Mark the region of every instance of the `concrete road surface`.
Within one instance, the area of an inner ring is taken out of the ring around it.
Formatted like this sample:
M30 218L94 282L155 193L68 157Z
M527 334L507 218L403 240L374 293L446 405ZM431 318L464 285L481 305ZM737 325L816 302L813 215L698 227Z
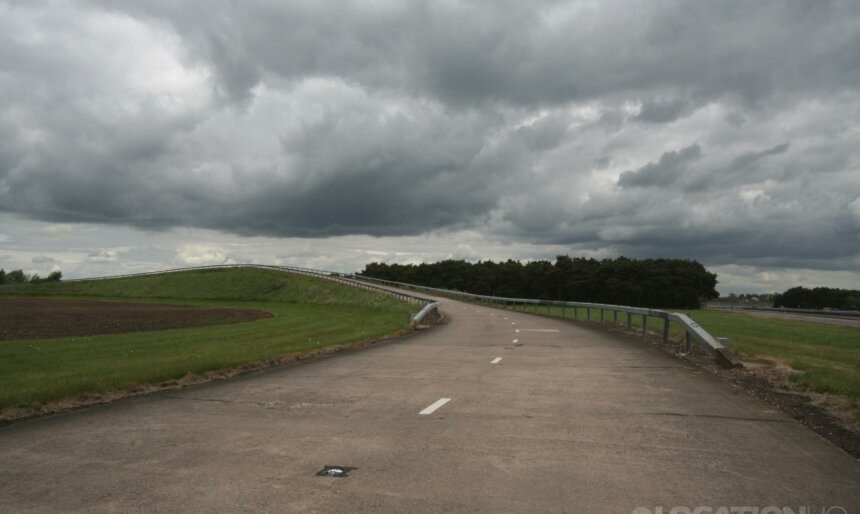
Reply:
M650 513L717 512L838 514L860 510L860 463L789 418L722 381L632 337L586 328L566 321L445 301L446 324L401 340L201 386L113 403L0 428L0 512L503 512ZM314 475L327 464L354 467L345 478Z

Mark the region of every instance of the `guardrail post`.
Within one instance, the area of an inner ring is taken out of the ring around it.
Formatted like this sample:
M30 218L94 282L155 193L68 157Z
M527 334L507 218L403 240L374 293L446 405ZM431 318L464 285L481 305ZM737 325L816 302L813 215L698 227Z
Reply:
M590 321L590 307L586 307L586 321Z
M692 351L692 334L686 330L685 335L685 353L691 353Z
M600 323L603 324L604 324L604 317L605 312L603 308L601 308L600 311Z
M613 310L613 324L616 325L618 324L618 312L617 310Z
M669 340L669 337L670 321L668 317L664 319L664 323L662 340L663 344L668 344Z
M647 337L648 317L647 315L643 315L643 338Z

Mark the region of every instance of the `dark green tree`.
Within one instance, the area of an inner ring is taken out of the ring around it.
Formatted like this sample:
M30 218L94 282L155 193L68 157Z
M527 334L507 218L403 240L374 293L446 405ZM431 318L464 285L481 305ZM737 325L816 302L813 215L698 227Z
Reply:
M553 262L542 260L530 261L524 264L510 259L504 262L482 261L471 263L461 260L452 260L414 265L369 263L361 273L366 276L433 287L501 297L594 302L661 308L699 308L701 299L716 298L717 277L695 261L676 259L649 259L639 260L622 257L602 260L569 257L562 254Z

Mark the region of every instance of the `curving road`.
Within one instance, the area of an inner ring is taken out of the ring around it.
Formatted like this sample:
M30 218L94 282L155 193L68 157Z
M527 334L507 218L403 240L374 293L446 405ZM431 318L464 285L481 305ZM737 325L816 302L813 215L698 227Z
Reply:
M707 507L716 513L720 507L788 507L795 512L840 514L841 510L822 511L821 507L842 506L845 512L860 512L860 463L800 425L728 384L634 338L583 327L572 322L442 300L447 323L400 340L208 384L0 427L0 512L634 512ZM327 464L356 467L344 478L314 475Z

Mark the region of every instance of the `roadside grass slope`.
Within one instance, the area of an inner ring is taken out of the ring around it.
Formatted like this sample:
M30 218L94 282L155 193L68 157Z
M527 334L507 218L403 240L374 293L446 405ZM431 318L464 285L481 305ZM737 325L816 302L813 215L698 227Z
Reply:
M744 357L764 358L790 367L796 371L789 376L790 382L799 388L817 392L832 393L847 399L855 410L860 409L860 329L825 325L801 321L761 318L747 314L707 310L674 310L688 315L714 337L729 337L731 350L738 355ZM673 322L670 326L670 339L681 342L684 336L683 329ZM649 331L662 332L663 320L653 320L649 321ZM589 321L600 322L599 309L591 309ZM633 325L641 330L643 317L634 314ZM577 319L586 321L586 310L581 308L577 310ZM561 307L553 307L548 314L561 317ZM566 308L565 316L573 320L573 309ZM604 323L611 323L613 315L607 311ZM626 325L626 314L619 314L619 323ZM545 313L542 307L538 313Z
M81 296L132 299L207 300L292 302L299 303L374 306L389 306L401 304L390 297L351 287L315 277L254 268L196 270L123 278L87 281L63 282L48 282L7 286L0 288L0 295L53 296Z
M855 408L860 407L860 330L855 328L832 326L801 321L759 318L748 314L703 310L685 312L712 334L730 338L732 350L743 357L761 357L787 365L798 372L790 375L791 382L803 388L818 392L833 393L847 398Z
M242 268L178 272L168 274L82 282L43 283L0 287L0 297L29 296L171 303L262 310L272 313L273 317L249 323L123 334L0 342L0 417L15 417L46 404L84 395L94 395L176 380L191 375L199 375L283 358L291 354L375 339L407 329L413 306L403 304L390 297L312 277L259 269Z

